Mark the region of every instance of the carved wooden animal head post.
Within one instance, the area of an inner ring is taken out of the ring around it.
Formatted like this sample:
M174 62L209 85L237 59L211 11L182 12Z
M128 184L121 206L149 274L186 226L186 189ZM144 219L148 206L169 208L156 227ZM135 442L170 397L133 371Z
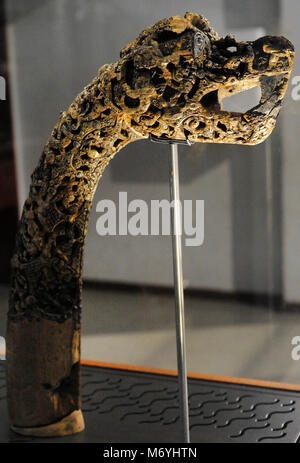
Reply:
M44 149L38 165L33 174L29 197L25 203L16 242L16 248L12 263L13 273L7 329L7 379L9 412L14 431L33 435L62 435L77 432L85 428L81 412L80 386L80 319L82 254L91 204L96 187L105 167L118 151L128 143L151 136L171 139L188 139L193 142L226 143L253 145L265 140L274 127L288 83L293 61L294 51L292 44L283 37L264 37L252 42L239 42L231 35L221 38L211 29L207 20L198 14L188 13L184 17L174 16L160 21L142 32L137 39L124 48L117 63L102 66L96 77L61 115ZM262 88L260 104L243 114L222 111L222 98L257 85Z

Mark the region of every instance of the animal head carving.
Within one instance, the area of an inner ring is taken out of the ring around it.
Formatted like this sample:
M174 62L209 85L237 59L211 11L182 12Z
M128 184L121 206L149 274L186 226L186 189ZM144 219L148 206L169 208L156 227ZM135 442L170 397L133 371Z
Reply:
M186 13L185 17L175 16L160 21L142 31L136 40L128 44L121 52L121 58L116 68L116 73L112 83L112 96L114 103L128 115L130 124L133 130L142 137L159 137L163 139L176 139L197 142L256 144L266 139L274 127L288 83L294 56L294 46L284 37L266 36L252 42L237 42L234 36L230 35L222 38L211 28L208 21L198 14ZM262 88L260 103L244 114L222 111L222 99L258 85Z

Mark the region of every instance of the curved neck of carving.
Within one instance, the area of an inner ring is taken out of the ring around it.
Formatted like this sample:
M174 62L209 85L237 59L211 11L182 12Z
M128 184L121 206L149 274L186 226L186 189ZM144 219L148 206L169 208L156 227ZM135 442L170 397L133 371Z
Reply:
M114 65L107 65L100 69L97 77L77 97L66 112L62 113L44 149L38 166L33 173L29 196L25 204L19 230L16 251L13 262L13 287L10 300L10 318L17 320L26 317L41 317L61 321L71 316L78 317L80 302L82 254L90 207L96 187L104 169L117 152L128 143L140 137L127 127L126 116L113 102L113 93L110 83L114 70Z
M80 318L82 255L91 204L96 187L104 169L115 154L126 144L139 138L126 124L126 114L115 104L111 82L114 75L114 65L107 65L100 69L98 75L73 102L67 111L62 113L45 147L37 167L33 173L29 196L25 203L19 227L12 267L12 279L7 328L7 374L8 406L13 428L17 432L35 435L63 435L83 430L84 424L81 413L80 378Z

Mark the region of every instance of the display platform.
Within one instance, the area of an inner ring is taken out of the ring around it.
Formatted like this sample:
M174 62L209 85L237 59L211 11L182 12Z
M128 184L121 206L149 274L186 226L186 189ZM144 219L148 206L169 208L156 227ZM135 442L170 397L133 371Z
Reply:
M0 442L18 443L23 442L37 443L45 442L92 443L173 443L181 442L181 427L179 421L179 409L177 379L174 372L108 364L101 364L86 361L82 366L82 381L83 411L87 429L80 434L59 438L32 438L20 436L10 430L6 406L5 375L5 363L0 361ZM219 377L212 379L204 375L193 374L188 378L189 395L191 443L207 443L245 442L251 443L268 442L298 442L300 431L300 387L291 385L248 380L248 384L244 384L243 380L223 379Z

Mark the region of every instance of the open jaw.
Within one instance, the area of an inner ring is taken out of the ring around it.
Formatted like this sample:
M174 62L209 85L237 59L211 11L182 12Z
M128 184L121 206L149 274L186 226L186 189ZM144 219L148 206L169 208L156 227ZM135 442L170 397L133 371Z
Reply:
M264 141L274 128L277 115L278 115L288 79L285 73L275 74L268 76L264 75L244 80L234 80L203 95L199 101L200 105L194 113L182 121L178 135L179 140L183 138L189 143L201 142L210 143L226 143L249 144L256 144ZM249 90L252 94L250 99L248 98L248 106L245 110L239 111L229 111L223 109L223 100L238 94L242 92L246 95ZM253 92L255 88L260 88L260 99L257 92L253 97ZM252 99L252 104L249 108L249 103Z
M253 111L259 112L259 107L265 102L271 99L274 106L275 97L279 102L280 96L276 88L280 82L284 79L284 74L279 74L275 76L264 76L249 80L237 81L236 80L221 87L215 90L213 90L207 93L201 98L200 103L203 108L203 113L216 114L235 114L233 115L250 113ZM254 95L252 91L254 89L260 89L260 97L258 102L257 99L257 95L255 95L253 103L249 108L244 111L232 111L223 109L223 99L229 100L234 96L240 94L247 96L247 93Z

